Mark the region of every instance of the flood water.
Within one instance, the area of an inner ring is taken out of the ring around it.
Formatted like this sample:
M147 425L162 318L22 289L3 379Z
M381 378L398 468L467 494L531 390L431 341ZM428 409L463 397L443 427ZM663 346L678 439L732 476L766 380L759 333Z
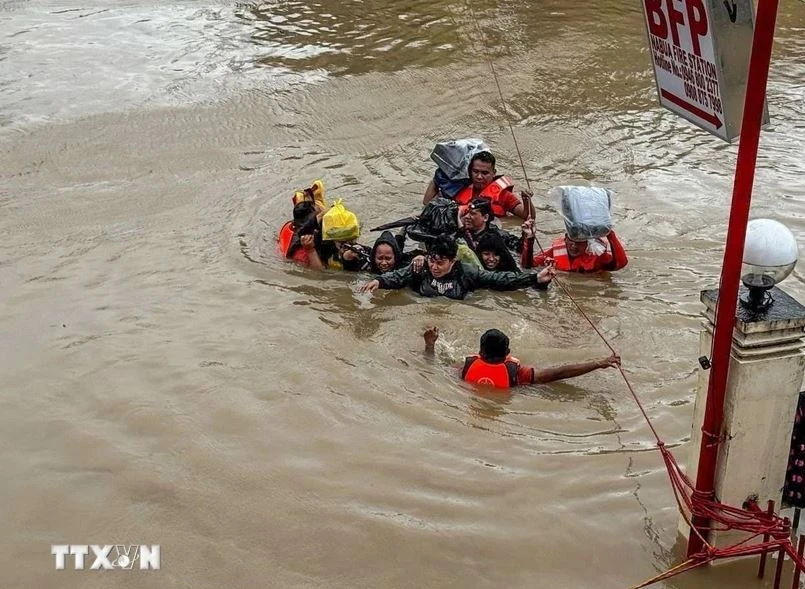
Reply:
M15 0L0 5L0 587L317 587L628 588L676 563L677 508L651 433L615 370L498 397L483 396L458 383L449 363L475 351L480 333L493 326L508 332L517 357L542 365L600 357L608 351L562 292L477 293L463 302L418 299L407 292L356 293L363 276L313 272L288 265L276 254L276 231L289 216L291 191L319 178L362 217L365 243L375 238L366 228L417 212L433 165L427 156L436 140L482 136L497 152L500 169L525 184L505 115L510 116L537 204L539 236L545 243L563 227L546 190L557 184L594 182L614 190L616 226L630 253L629 268L607 277L568 276L571 293L623 356L624 366L659 433L682 462L688 456L701 319L699 291L717 285L737 150L658 108L639 2L353 0L251 2L197 1L64 2ZM781 0L768 97L772 126L762 137L752 215L776 218L805 240L805 2ZM132 544L160 544L161 571L55 571L50 544ZM726 566L656 586L692 589L762 586L748 567ZM436 362L423 358L421 332L432 323L443 331ZM805 302L803 263L782 287ZM483 48L487 44L507 97L503 112Z

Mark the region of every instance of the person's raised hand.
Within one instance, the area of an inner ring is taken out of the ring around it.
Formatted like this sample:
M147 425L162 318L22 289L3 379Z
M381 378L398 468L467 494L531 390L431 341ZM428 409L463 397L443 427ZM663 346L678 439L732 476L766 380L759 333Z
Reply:
M528 238L534 237L534 223L533 219L528 219L521 226L523 234Z
M417 274L421 272L424 266L425 260L425 256L421 255L417 255L419 256L414 257L412 261L412 266L413 272Z
M302 248L306 251L312 251L315 247L314 235L310 234L301 236L300 241Z
M439 335L439 331L438 327L434 326L429 326L423 334L424 341L425 339L426 346L431 347L434 345Z
M371 293L378 289L380 285L379 281L376 279L365 283L358 288L361 293Z
M617 354L613 354L606 358L599 360L599 364L600 368L619 368L621 365L621 357Z
M426 354L430 355L434 354L435 348L435 343L438 338L439 334L439 329L435 326L429 326L423 334L424 342L425 340L425 350Z
M556 276L555 263L553 259L546 260L546 266L538 274L538 282L543 284L546 283L550 283L554 278Z

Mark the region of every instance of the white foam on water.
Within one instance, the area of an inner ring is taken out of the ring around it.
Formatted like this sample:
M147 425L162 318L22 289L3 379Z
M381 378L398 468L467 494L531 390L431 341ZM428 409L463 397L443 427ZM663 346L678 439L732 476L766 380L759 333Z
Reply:
M143 105L168 105L217 100L244 90L256 88L270 92L287 90L299 85L324 80L328 73L320 69L298 71L265 63L266 54L306 56L326 51L313 43L299 48L253 40L257 31L248 20L239 16L231 5L211 3L145 3L108 7L107 3L97 2L77 8L51 3L0 3L0 109L4 114L0 126L19 128L47 121L73 119L101 112L113 112Z

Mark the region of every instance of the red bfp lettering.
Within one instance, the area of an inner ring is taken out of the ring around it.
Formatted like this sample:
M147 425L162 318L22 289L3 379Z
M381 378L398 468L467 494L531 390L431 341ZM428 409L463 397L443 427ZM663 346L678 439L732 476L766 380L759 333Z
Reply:
M681 48L679 33L679 27L688 28L694 55L701 57L700 37L706 36L708 29L708 23L703 0L644 0L648 24L649 32L653 35L667 40L670 29L673 44ZM675 2L682 2L685 6L685 12L676 8Z
M695 55L701 58L701 52L699 38L705 36L708 31L708 24L705 9L702 0L687 0L686 5L692 46Z
M674 7L674 0L666 0L666 6L668 13L673 44L681 48L678 29L679 25L685 26L684 13Z
M645 7L648 18L648 24L650 33L663 39L667 39L668 31L665 15L662 9L662 0L644 0Z

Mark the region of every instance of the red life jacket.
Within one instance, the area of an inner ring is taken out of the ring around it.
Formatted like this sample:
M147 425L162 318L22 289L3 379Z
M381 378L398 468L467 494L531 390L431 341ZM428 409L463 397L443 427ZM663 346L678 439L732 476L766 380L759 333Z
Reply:
M517 384L517 376L518 364L508 358L503 362L492 364L484 361L477 355L466 358L462 373L462 379L471 383L487 385L491 385L497 388L506 389Z
M556 270L565 271L593 272L599 269L603 261L612 259L611 248L608 240L606 240L606 252L598 256L585 252L571 259L568 255L565 237L558 237L552 244L552 252Z
M490 200L492 204L492 209L495 215L499 217L504 217L507 213L500 201L502 193L513 188L514 184L511 178L506 176L500 176L484 188L478 196ZM471 184L459 192L455 197L455 201L460 205L468 205L473 199L473 186Z
M292 240L294 236L293 221L287 221L280 229L278 241L279 241L279 247L280 251L284 257L287 257Z

